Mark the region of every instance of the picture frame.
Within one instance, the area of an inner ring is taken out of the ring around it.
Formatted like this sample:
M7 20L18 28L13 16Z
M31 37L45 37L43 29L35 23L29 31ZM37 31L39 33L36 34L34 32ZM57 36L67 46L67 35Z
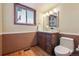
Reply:
M18 3L14 3L14 24L23 25L36 25L36 10L32 8L26 6Z
M52 29L57 28L59 26L58 22L59 16L59 12L51 15L49 15L49 27Z

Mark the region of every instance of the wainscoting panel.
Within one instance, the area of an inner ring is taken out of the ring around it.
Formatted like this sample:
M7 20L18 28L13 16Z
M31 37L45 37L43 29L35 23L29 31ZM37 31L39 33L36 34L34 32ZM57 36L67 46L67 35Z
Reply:
M31 47L32 46L36 45L37 43L37 42L33 40L36 40L36 32L32 32L30 33L22 33L8 34L3 34L3 39L2 43L3 49L3 55L6 54L17 51L22 49L26 49Z
M2 54L2 35L0 35L0 57Z
M60 34L60 37L67 37L75 39L74 40L75 48L77 48L79 43L79 35L67 34Z
M79 42L79 35L67 34L60 34L60 37L67 37L75 39L74 40L74 48L75 46L73 54L70 56L79 56L79 51L76 51L77 46L78 48Z

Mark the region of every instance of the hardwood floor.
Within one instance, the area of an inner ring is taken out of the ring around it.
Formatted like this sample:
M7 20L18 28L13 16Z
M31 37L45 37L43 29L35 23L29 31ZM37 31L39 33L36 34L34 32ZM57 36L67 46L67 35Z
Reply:
M48 54L43 50L39 47L38 46L34 46L36 47L33 47L30 49L26 51L23 50L12 53L5 55L6 56L51 56ZM79 56L79 52L76 52L71 55L72 56ZM53 54L53 56L54 56L54 55Z
M49 56L49 54L48 54L43 50L39 47L35 46L37 47L33 47L32 50L35 54L35 55L40 56Z
M38 46L34 46L36 47L33 47L29 50L25 51L23 50L19 51L6 55L7 56L49 56L49 54L48 54L39 47Z

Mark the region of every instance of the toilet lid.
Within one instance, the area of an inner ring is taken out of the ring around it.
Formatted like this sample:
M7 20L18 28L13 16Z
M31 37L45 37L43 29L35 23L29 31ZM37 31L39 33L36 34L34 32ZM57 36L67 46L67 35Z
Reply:
M56 47L55 48L55 52L62 54L68 54L70 51L71 50L62 46L58 46Z

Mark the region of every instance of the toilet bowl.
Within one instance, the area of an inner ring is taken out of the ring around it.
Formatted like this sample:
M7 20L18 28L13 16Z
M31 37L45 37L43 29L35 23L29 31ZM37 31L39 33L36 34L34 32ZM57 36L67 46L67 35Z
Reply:
M60 39L60 45L56 46L54 50L56 56L68 56L72 54L74 50L74 42L72 38L62 37Z
M71 55L71 54L73 51L65 47L61 46L57 46L55 49L55 54L58 56L67 56Z

